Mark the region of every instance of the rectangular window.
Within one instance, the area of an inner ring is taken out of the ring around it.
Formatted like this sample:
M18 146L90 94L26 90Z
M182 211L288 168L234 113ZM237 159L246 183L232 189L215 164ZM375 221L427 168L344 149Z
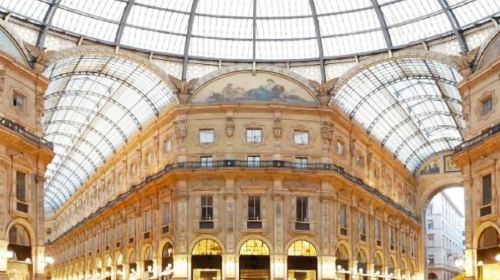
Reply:
M295 160L295 167L298 168L307 168L308 166L308 158L304 157L296 157Z
M213 129L204 129L199 131L199 142L203 144L212 143L213 143L215 138L214 131Z
M366 218L365 214L361 213L359 219L359 226L360 240L362 241L366 241L367 236L366 235Z
M128 234L129 238L134 238L135 236L136 229L135 222L135 217L133 217L128 220Z
M342 204L339 207L339 221L340 231L341 235L347 235L347 230L348 226L347 221L347 212L346 205Z
M26 173L18 171L16 171L16 197L18 201L26 202L27 201L26 196Z
M491 96L481 101L481 112L483 115L489 113L492 109L493 107L492 100Z
M202 156L201 155L200 160L201 167L206 167L208 168L213 166L213 160L212 156Z
M395 249L396 239L396 231L395 227L391 226L390 227L389 235L390 245L390 249L393 250Z
M151 210L148 210L144 212L143 221L143 232L150 232L151 230L152 225L151 214Z
M247 166L252 167L256 167L260 166L260 156L248 156L247 159Z
M381 237L382 228L381 221L377 220L376 219L375 228L375 235L377 246L381 246L382 244L382 235Z
M428 260L428 264L430 265L434 265L435 261L434 260L434 255L429 255Z
M296 130L295 132L294 130L294 143L300 145L305 145L309 144L309 132Z
M427 223L427 228L429 229L433 229L433 220L429 220Z
M309 221L308 216L308 197L297 197L296 200L296 221L301 222L307 222Z
M490 173L489 175L483 176L482 179L482 205L490 205L492 201L492 178Z
M168 225L170 222L170 203L166 202L164 203L162 203L162 211L161 213L162 225Z
M211 196L202 196L201 199L201 220L204 221L212 221L213 219L213 197Z
M13 107L14 107L23 111L25 111L26 105L26 97L18 93L14 92L13 99L12 98L12 103Z
M122 238L122 224L116 224L115 227L115 238L117 242L120 242Z
M262 142L262 130L257 128L248 128L246 131L246 142L249 143L258 143Z
M308 230L310 229L309 220L309 216L308 197L296 197L296 229L299 230Z
M260 196L249 196L248 199L248 220L251 221L257 221L261 220L261 215Z

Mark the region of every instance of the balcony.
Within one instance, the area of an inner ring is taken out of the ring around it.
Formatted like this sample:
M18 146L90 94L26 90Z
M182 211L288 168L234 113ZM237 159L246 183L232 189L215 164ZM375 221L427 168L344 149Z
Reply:
M302 222L296 221L295 224L295 229L298 230L306 231L310 230L310 223L308 222Z
M169 225L164 225L162 228L162 234L165 234L169 233L170 229L169 231Z
M27 202L19 201L19 199L16 203L16 210L20 212L28 214L29 208L29 206Z
M213 229L214 227L214 222L212 221L200 221L199 226L200 229Z
M10 130L16 133L23 138L37 145L39 144L44 146L52 150L53 148L53 144L42 138L26 130L25 127L10 120L3 117L0 117L0 126L1 126Z
M262 221L258 220L248 220L247 223L247 228L250 229L261 229L262 227Z

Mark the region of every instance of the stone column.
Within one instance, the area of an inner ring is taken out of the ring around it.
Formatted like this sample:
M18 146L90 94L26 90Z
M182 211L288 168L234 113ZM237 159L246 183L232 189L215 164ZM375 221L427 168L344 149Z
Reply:
M45 263L45 247L39 246L35 246L33 247L32 248L32 259L33 269L34 279L44 279Z
M0 280L8 280L7 273L7 259L5 253L6 255L8 245L8 241L2 240L0 240Z
M174 268L173 279L178 280L183 280L188 279L190 268L189 255L187 254L175 254L175 252L173 256L174 262Z

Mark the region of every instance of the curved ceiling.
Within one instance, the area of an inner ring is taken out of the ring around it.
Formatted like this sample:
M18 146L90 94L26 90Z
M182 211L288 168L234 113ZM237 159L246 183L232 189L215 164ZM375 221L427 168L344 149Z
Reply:
M111 44L153 52L185 57L238 60L307 60L349 56L402 47L434 38L453 34L464 52L468 49L460 31L500 15L500 2L496 0L355 0L330 1L326 0L193 0L166 1L144 0L5 0L0 3L0 10L28 20L40 26L39 46L43 47L45 34L50 29Z
M452 149L462 142L461 130L466 125L462 115L462 106L461 97L455 85L463 78L454 68L436 61L413 58L395 59L373 65L359 72L339 89L331 102L336 104L354 120L359 123L398 159L410 170L414 172L427 158L439 152Z
M96 55L90 54L59 59L45 70L45 74L49 79L49 85L45 97L45 114L43 122L45 138L54 144L55 157L46 172L45 191L45 203L46 211L51 212L57 210L97 169L104 162L134 133L140 130L144 124L158 116L168 105L178 102L176 97L157 74L135 61L114 56Z

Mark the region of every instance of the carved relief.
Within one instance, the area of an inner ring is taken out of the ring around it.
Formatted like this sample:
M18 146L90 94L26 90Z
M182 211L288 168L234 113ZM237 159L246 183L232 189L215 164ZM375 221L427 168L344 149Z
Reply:
M333 123L324 121L325 122L322 122L321 132L321 136L323 140L327 141L329 144L332 140L333 136L334 129L333 131L334 126Z
M176 138L177 138L179 142L183 142L187 136L187 124L186 120L178 120L174 122Z
M4 92L5 86L5 75L6 71L4 69L0 69L0 95Z

